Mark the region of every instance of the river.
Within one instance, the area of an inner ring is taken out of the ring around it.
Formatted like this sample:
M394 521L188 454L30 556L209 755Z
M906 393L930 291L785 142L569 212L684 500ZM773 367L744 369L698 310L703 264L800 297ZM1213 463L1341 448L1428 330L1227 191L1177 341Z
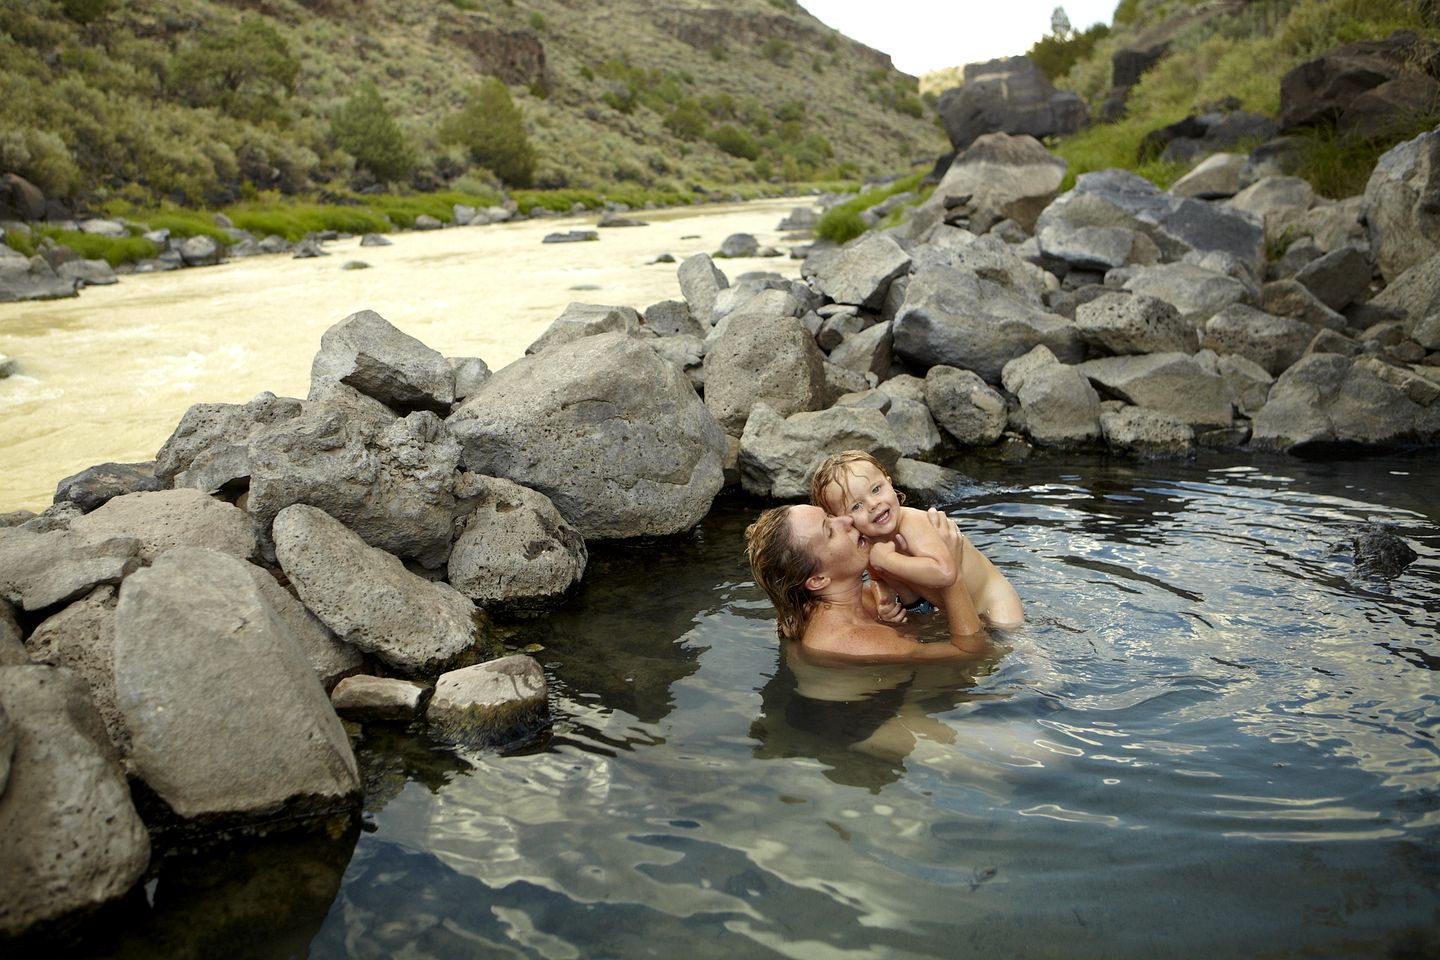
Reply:
M77 299L0 305L0 352L17 360L17 374L0 381L0 511L47 507L59 480L97 463L151 460L190 405L202 402L243 402L264 391L303 398L308 389L310 364L325 329L354 312L368 308L446 356L479 356L494 370L522 356L526 346L573 301L644 308L663 299L680 299L675 263L654 262L664 252L678 258L717 251L727 235L746 232L788 253L777 225L803 197L631 213L649 226L600 229L598 242L542 244L546 234L595 228L596 216L397 234L391 246L360 248L358 238L326 243L327 258L295 259L287 255L246 258L214 267L124 277L115 285L86 288ZM717 261L731 279L753 269L798 276L800 261L782 258ZM349 261L363 261L369 269L344 269Z

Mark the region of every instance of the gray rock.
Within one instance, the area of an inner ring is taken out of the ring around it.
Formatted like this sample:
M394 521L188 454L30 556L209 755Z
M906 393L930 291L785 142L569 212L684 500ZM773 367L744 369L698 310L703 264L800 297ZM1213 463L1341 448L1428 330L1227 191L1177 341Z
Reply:
M78 283L75 279L60 277L46 260L37 254L27 260L22 257L0 257L0 302L44 300L77 296Z
M1076 307L1075 323L1086 343L1107 353L1123 355L1178 351L1192 354L1198 347L1198 338L1193 323L1185 321L1174 306L1157 298L1143 295L1109 293Z
M14 609L7 600L0 599L0 666L27 665L32 662L23 642L23 633L16 619ZM0 793L3 793L3 786L0 786Z
M1440 252L1411 267L1392 280L1384 290L1370 301L1372 305L1404 317L1407 327L1413 329L1427 318L1440 313Z
M687 258L677 267L677 277L682 294L696 320L704 327L712 326L715 321L715 301L719 291L728 287L729 283L724 273L716 267L709 255L701 253Z
M958 150L966 148L982 134L998 132L1039 138L1076 132L1086 121L1089 111L1078 95L1070 91L1055 89L1036 64L1027 57L1011 57L965 65L963 85L944 91L939 100L939 112L951 144Z
M311 366L312 383L325 380L339 381L399 411L428 410L444 415L448 413L454 401L454 372L442 355L400 330L373 311L365 310L353 314L326 330Z
M824 358L813 339L798 321L786 316L764 314L750 310L729 316L711 343L705 358L705 406L726 432L739 436L754 404L764 402L783 417L798 412L819 409L825 400Z
M164 553L179 546L207 547L245 559L255 556L257 549L256 537L250 519L244 511L193 488L133 493L113 498L95 510L71 522L70 531L96 543L115 538L134 538L140 542L139 558L148 564Z
M155 476L155 461L138 463L106 463L93 466L61 480L57 485L54 503L73 503L84 512L90 512L115 497L131 493L163 490L167 485Z
M1183 320L1193 325L1201 325L1217 312L1231 304L1245 302L1251 294L1244 283L1221 273L1184 262L1163 264L1142 269L1124 283L1123 288L1133 293L1156 298L1172 305L1178 310Z
M562 517L548 498L533 490L501 478L470 476L465 501L475 505L448 561L448 581L459 593L507 617L538 615L559 603L582 579L588 556L582 535Z
M77 281L80 286L94 286L115 284L120 280L108 262L102 259L80 259L65 262L57 266L56 273L60 278Z
M644 343L619 334L602 334L526 357L497 372L483 388L455 411L447 423L463 448L463 465L472 472L504 477L545 494L586 539L665 535L687 530L704 517L723 482L724 432L683 375Z
M1241 189L1240 177L1247 161L1246 155L1234 153L1215 153L1207 157L1187 173L1172 184L1168 191L1173 195L1208 200L1221 199L1235 196Z
M1238 354L1256 362L1272 375L1278 375L1300 358L1315 332L1315 328L1306 323L1286 317L1277 317L1236 302L1219 312L1205 322L1202 345L1221 354Z
M281 566L306 606L342 640L379 658L396 672L411 676L429 675L453 665L478 658L480 645L485 641L482 618L470 600L445 583L426 580L408 571L397 557L365 544L361 538L323 511L297 503L280 512L274 523L275 549Z
M707 343L698 337L685 335L676 335L668 337L657 337L644 341L663 359L684 373L699 394L703 394L705 382L703 360L707 350Z
M359 246L364 247L392 245L393 242L383 235L374 233L368 233L362 236Z
M331 692L331 703L338 715L345 719L362 722L373 721L409 721L419 716L422 704L433 688L428 684L402 679L358 675L343 678Z
M925 404L902 398L890 400L888 410L884 412L885 418L894 432L902 457L923 458L934 456L941 446L943 439L935 422Z
M824 457L848 449L865 449L889 469L899 457L899 442L887 420L878 410L840 407L814 412L801 412L784 419L763 402L755 405L741 438L739 461L742 486L748 494L775 499L795 499L809 496L809 476Z
M1153 261L1155 257L1136 257L1138 234L1135 230L1123 227L1076 225L1063 220L1045 224L1036 236L1042 256L1062 261L1077 270L1109 270L1145 259Z
M854 305L869 310L878 310L882 305L891 280L909 271L911 259L898 244L886 234L867 233L841 247L839 251L826 258L812 281L816 289L835 302Z
M997 382L1004 364L1043 343L1061 358L1079 359L1081 348L1078 331L1072 324L987 279L954 267L922 267L911 278L903 305L893 327L895 354L919 370L941 364L972 370L988 381Z
M454 373L454 395L457 402L470 396L480 388L491 376L491 371L483 359L476 357L454 357L446 359Z
M556 232L548 234L541 240L543 244L554 244L599 241L598 232L593 230L571 230L564 232Z
M835 365L862 373L872 373L878 378L890 370L893 360L893 336L891 323L883 322L848 336L830 352L829 361Z
M1195 434L1191 425L1180 418L1149 409L1126 405L1114 410L1104 410L1100 417L1106 443L1111 447L1148 456L1177 456L1189 453L1194 448Z
M1440 193L1440 128L1389 149L1377 162L1364 191L1364 210L1369 229L1370 244L1379 273L1388 281L1395 279L1412 266L1440 252L1440 206L1435 199Z
M1194 357L1203 369L1220 377L1225 381L1232 401L1240 412L1251 417L1265 405L1274 377L1258 364L1247 358L1234 354L1217 354L1211 350L1201 350Z
M31 661L69 669L85 683L92 703L119 758L123 761L130 755L130 736L116 701L114 669L115 617L117 594L115 587L102 586L48 618L37 627L26 643Z
M938 424L962 446L987 446L995 442L1006 428L1008 417L1007 405L1003 396L974 372L938 364L928 370L924 382L925 403Z
M444 674L437 679L435 691L425 711L431 732L441 740L475 746L486 746L512 739L543 719L548 712L546 679L539 663L526 655L513 655Z
M131 801L130 791L88 697L84 682L67 670L36 665L0 667L0 715L12 745L0 805L0 889L0 937L13 937L39 925L119 899L141 880L149 862L149 836Z
M0 597L27 611L35 611L83 596L99 585L118 583L140 566L140 541L130 537L112 539L97 543L80 534L61 529L40 533L21 527L0 529Z
M750 273L740 276L733 285L717 293L714 307L715 327L705 335L711 340L722 332L728 317L737 314L759 312L799 317L806 313L808 298L817 296L806 286L776 274Z
M728 236L722 243L721 247L716 256L724 258L745 258L758 256L759 248L758 240L751 234L740 233Z
M238 482L248 484L250 472L248 446L250 436L263 426L300 416L303 402L292 398L278 398L267 392L244 404L197 404L189 408L172 434L157 454L155 476L162 481L213 493Z
M1342 310L1368 289L1371 280L1372 268L1368 257L1361 251L1353 247L1344 247L1326 254L1309 263L1295 275L1295 279L1304 286L1329 308L1336 311Z
M1318 331L1305 350L1306 355L1314 353L1334 353L1352 357L1357 356L1364 352L1364 348L1362 344L1344 335L1333 330L1323 328Z
M971 229L981 233L1008 218L1024 231L1033 230L1037 218L1046 205L1056 197L1068 163L1049 151L1031 135L1013 136L1000 132L981 135L955 157L931 196L914 216L919 219L932 209L943 219L947 204L967 196L974 211L970 218Z
M562 313L526 350L527 355L539 353L544 350L582 338L603 333L618 332L633 336L649 335L642 325L638 312L631 308L571 302Z
M1360 530L1349 539L1354 555L1356 571L1363 576L1390 580L1400 576L1408 566L1418 558L1418 554L1386 524L1372 522Z
M893 399L908 399L927 404L926 387L926 379L910 374L901 374L890 378L879 385L878 389Z
M438 230L444 228L444 223L436 217L428 214L419 214L414 221L414 229L421 231Z
M644 311L644 326L657 335L663 337L682 335L704 338L709 330L710 324L701 324L692 313L690 305L685 301L666 300L653 304Z
M1276 316L1288 317L1305 322L1313 327L1337 331L1344 330L1347 325L1344 317L1321 302L1299 280L1283 279L1266 283L1260 290L1259 307L1263 312Z
M1233 418L1232 402L1229 390L1221 377L1206 370L1187 353L1170 352L1141 356L1111 357L1088 361L1079 365L1079 371L1110 394L1137 406L1175 418L1196 428L1228 426Z
M1017 397L1020 407L1017 420L1029 436L1039 444L1069 446L1101 437L1099 398L1091 384L1076 368L1062 363L1046 347L1038 346L1031 352L1006 364L1002 375L1005 388Z
M223 251L220 245L214 238L203 234L185 238L179 244L177 250L185 266L191 267L217 265L221 260Z
M1223 204L1229 209L1246 214L1253 220L1262 224L1267 242L1279 242L1293 223L1317 202L1318 198L1309 182L1294 176L1269 175L1261 177Z
M1132 173L1115 169L1080 175L1074 188L1054 201L1037 220L1037 235L1053 222L1065 221L1077 226L1125 227L1145 234L1153 241L1163 259L1175 260L1192 251L1229 253L1250 265L1258 273L1264 258L1264 230L1254 221L1233 209L1186 197L1176 197L1162 192L1149 181Z
M824 389L819 408L823 408L834 404L838 398L844 395L870 389L875 379L875 375L841 367L826 360L823 365Z
M930 463L902 457L897 462L893 472L894 485L907 493L907 504L918 507L935 506L940 507L955 501L956 490L965 479L958 471Z
M1338 201L1318 200L1309 210L1298 214L1286 224L1293 234L1311 238L1322 252L1331 252L1348 246L1370 248L1370 241L1365 224L1366 210L1364 196L1355 196Z
M333 631L288 590L279 583L271 572L253 564L247 564L248 572L262 595L277 615L289 628L307 661L326 690L332 689L338 681L357 672L363 665L363 657L356 648L340 640ZM183 564L190 552L202 548L182 547L172 551L174 561Z
M1254 417L1254 445L1300 452L1328 450L1339 446L1388 447L1400 443L1433 442L1440 433L1440 404L1435 403L1436 384L1374 357L1348 358L1336 354L1314 354L1303 358L1277 378L1265 407Z
M183 820L219 818L243 823L270 817L283 810L293 815L338 812L359 801L360 781L348 738L291 632L258 590L244 561L219 553L198 550L161 557L154 565L129 577L122 587L115 615L115 697L131 735L131 769Z
M816 341L821 350L828 352L834 350L847 336L858 333L866 328L866 318L859 313L859 308L851 306L831 305L831 307L839 306L840 310L831 310L827 308L827 313L821 314L824 318L815 335Z
M264 427L252 436L246 450L251 474L248 506L265 560L274 558L269 538L270 523L281 510L294 503L308 503L329 513L368 543L432 569L444 565L450 551L456 505L454 491L461 454L459 442L432 412L419 411L397 420L375 401L348 393L341 386L327 400L306 401L302 415Z

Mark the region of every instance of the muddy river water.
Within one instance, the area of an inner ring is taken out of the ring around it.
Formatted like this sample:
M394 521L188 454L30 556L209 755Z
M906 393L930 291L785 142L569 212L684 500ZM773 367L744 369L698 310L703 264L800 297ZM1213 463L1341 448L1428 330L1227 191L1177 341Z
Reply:
M151 460L189 406L201 402L243 402L263 391L303 397L308 389L310 364L325 329L357 310L370 309L446 356L480 356L494 370L522 356L525 348L572 301L644 308L661 300L680 298L675 263L655 263L666 252L679 260L698 252L714 253L731 233L746 233L788 252L777 226L802 198L632 213L648 226L600 229L598 242L543 244L545 235L595 228L596 216L397 234L390 246L360 248L358 238L327 243L328 257L301 260L284 255L241 259L210 268L123 277L116 285L86 288L77 299L0 305L0 352L17 360L17 373L0 381L0 511L48 506L58 480L98 463ZM800 261L782 258L719 261L728 277L759 269L798 277ZM363 261L368 269L344 269L350 261Z

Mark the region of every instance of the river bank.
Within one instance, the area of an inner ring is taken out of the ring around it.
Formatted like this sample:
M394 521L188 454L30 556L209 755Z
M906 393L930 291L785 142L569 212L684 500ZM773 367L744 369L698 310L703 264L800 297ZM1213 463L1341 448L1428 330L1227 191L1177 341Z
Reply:
M643 307L680 296L675 263L654 262L664 252L678 258L717 251L727 235L746 232L788 253L777 225L803 197L724 205L631 213L649 226L599 229L597 242L542 244L548 234L595 227L598 215L397 234L390 246L360 248L358 237L325 244L329 257L306 259L277 256L246 258L214 267L126 277L113 286L89 287L76 299L0 305L0 352L16 359L17 373L0 381L0 413L8 427L0 443L0 510L39 509L49 504L58 480L96 463L150 460L188 407L196 402L242 402L267 389L279 395L305 396L311 364L322 331L350 313L368 308L448 356L479 356L494 370L514 360L572 301ZM779 257L722 261L731 277L756 269L798 277L799 261ZM353 260L369 264L367 269L345 269Z

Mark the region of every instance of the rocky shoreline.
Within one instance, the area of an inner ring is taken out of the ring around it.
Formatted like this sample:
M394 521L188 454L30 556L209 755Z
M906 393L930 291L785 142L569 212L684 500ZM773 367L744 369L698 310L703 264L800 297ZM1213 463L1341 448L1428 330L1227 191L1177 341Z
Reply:
M545 722L545 673L532 657L503 648L504 623L553 610L583 579L591 543L677 535L694 527L727 486L767 500L803 497L807 473L825 453L854 446L872 450L921 501L944 502L959 476L938 464L956 450L983 449L1003 458L1097 446L1127 456L1184 456L1200 447L1323 454L1434 445L1440 431L1440 239L1431 227L1440 144L1438 129L1387 152L1363 196L1335 203L1241 155L1212 157L1167 192L1121 170L1089 174L1057 197L1064 166L1029 136L984 135L955 158L935 192L902 227L808 252L799 282L761 273L730 278L705 254L678 265L682 299L645 308L573 303L518 361L492 373L481 357L444 357L369 310L350 315L322 337L307 397L192 406L151 464L104 464L61 482L49 510L7 514L0 530L0 769L0 937L42 929L122 896L145 877L153 842L359 812L360 778L343 719L423 719L432 736L472 745L502 742Z

